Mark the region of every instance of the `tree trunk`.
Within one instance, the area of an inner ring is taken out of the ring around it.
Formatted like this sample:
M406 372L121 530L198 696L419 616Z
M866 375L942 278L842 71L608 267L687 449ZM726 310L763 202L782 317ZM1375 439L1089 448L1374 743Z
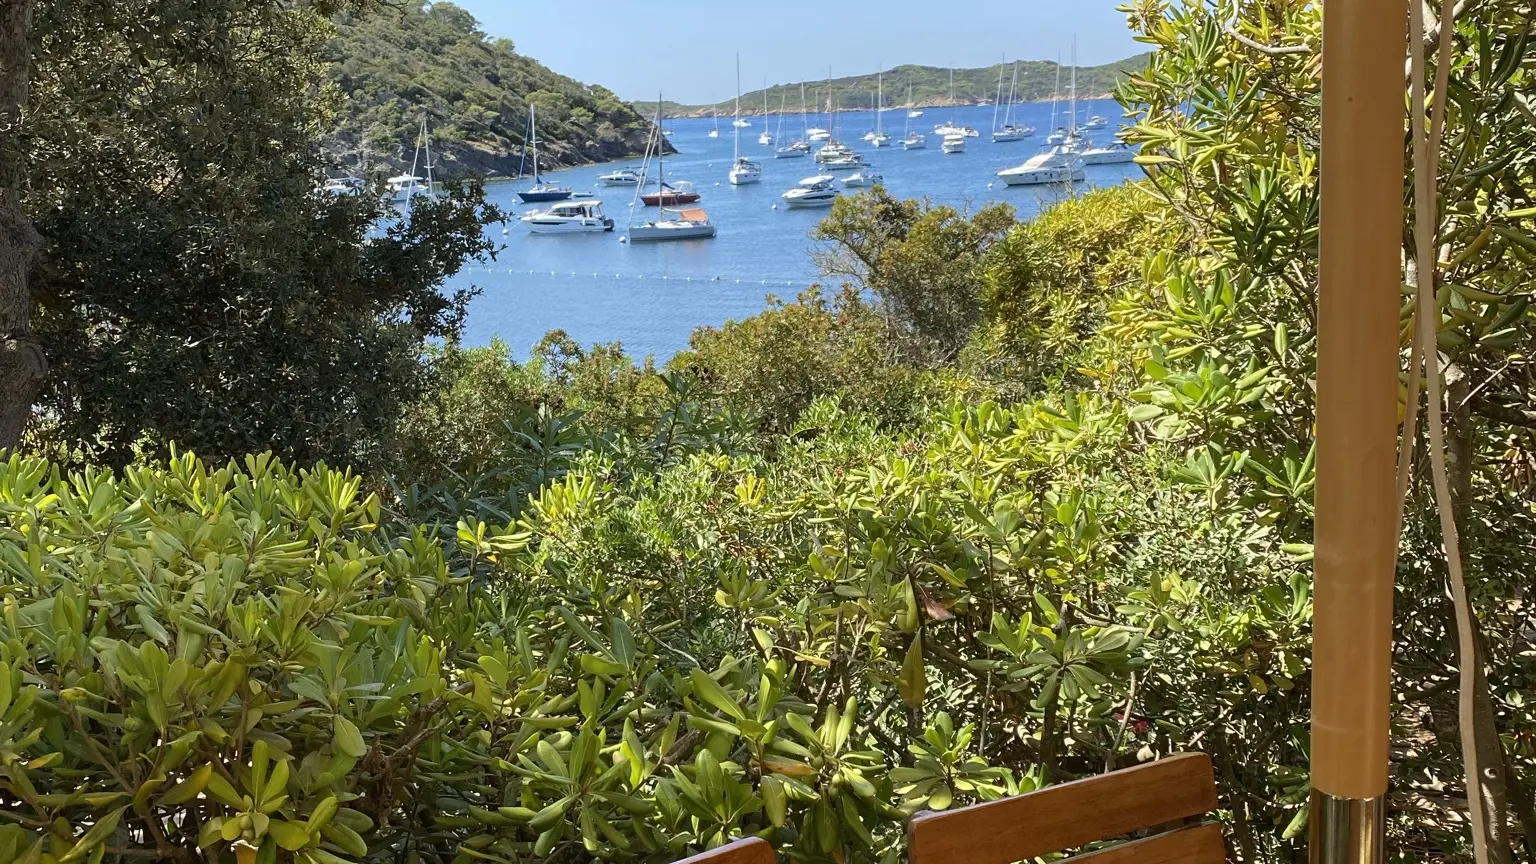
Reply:
M31 50L29 39L33 0L0 0L0 450L18 446L36 397L46 375L47 365L41 346L31 339L28 275L42 240L21 205L25 182L22 131L29 90Z
M1472 735L1480 770L1481 799L1490 864L1509 864L1512 857L1512 841L1509 828L1508 792L1504 769L1505 761L1484 668L1485 651L1482 647L1482 635L1472 607L1470 585L1468 591L1468 613L1473 619L1455 621L1458 629L1471 629L1475 648L1473 657L1458 656L1459 665L1471 664L1474 671L1473 729L1460 729L1460 735ZM1463 534L1463 549L1470 544L1472 521L1468 518L1472 499L1472 476L1476 433L1468 400L1468 383L1461 371L1453 367L1448 372L1446 393L1450 410L1446 432L1447 468L1454 517Z

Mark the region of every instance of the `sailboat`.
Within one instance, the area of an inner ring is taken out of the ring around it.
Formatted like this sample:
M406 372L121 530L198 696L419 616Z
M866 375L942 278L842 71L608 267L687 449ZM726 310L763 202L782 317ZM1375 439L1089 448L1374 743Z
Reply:
M926 149L926 140L924 135L911 129L911 122L914 112L909 111L906 119L902 144L904 150ZM907 102L911 105L912 87L910 81ZM920 111L915 113L921 115Z
M429 200L435 200L436 194L432 179L432 162L430 150L430 138L425 116L417 139L410 173L389 178L385 180L392 199L409 204L415 197L424 196ZM426 179L415 175L424 150L426 156L425 163Z
M1083 163L1071 142L1076 137L1075 118L1075 76L1076 46L1074 38L1072 59L1073 65L1072 118L1065 134L1058 137L1055 133L1049 150L1032 157L1019 166L1000 171L996 174L1008 186L1038 185L1058 183L1073 183L1084 179ZM1059 96L1059 76L1060 67L1058 62L1058 82L1057 91Z
M533 164L533 186L517 193L523 203L535 203L565 200L572 196L572 188L552 183L540 182L537 143L536 111L530 102L529 109L529 138Z
M740 77L739 54L736 59L737 73L737 92L735 106L736 119L733 123L734 131L735 158L727 178L731 185L745 185L760 182L762 175L761 166L743 156L741 152L741 130L743 126L740 116Z
M810 151L808 122L806 112L804 85L803 81L800 86L800 96L803 132L803 137L792 142L787 146L778 148L774 155L776 159L791 158L800 158L806 156ZM782 108L781 106L780 127L780 140L782 140Z
M1063 146L1076 153L1082 153L1092 148L1092 143L1088 136L1084 134L1077 124L1076 54L1076 38L1074 37L1072 49L1071 63L1070 115L1066 138L1063 142Z
M654 150L657 161L657 190L653 193L642 193L643 186L637 188L638 197L645 206L658 206L663 207L692 203L699 200L700 196L688 181L679 181L675 184L668 183L665 177L664 170L665 131L661 129L660 97L655 127L661 137L654 137ZM649 177L648 165L651 148L648 144L646 159L642 162L641 177Z
M702 208L673 209L666 206L697 201L699 197L688 184L680 182L676 187L669 186L664 176L664 150L666 145L660 125L659 95L656 123L647 142L642 172L648 167L650 155L654 151L657 157L658 191L656 195L637 195L648 206L663 206L658 218L637 225L633 224L635 209L631 203L630 225L621 241L639 242L713 238L716 234L716 229Z
M936 126L934 130L936 134L946 138L955 137L974 137L979 134L974 130L967 127L956 125L953 119L953 109L957 103L955 97L954 68L949 69L950 77L950 98L952 110L951 121ZM956 149L946 149L946 152L960 152L964 150L963 141L958 144Z
M1010 85L1007 107L1004 113L1003 124L1000 128L996 127L996 110L994 110L994 130L992 134L993 143L1002 143L1015 142L1034 135L1035 131L1033 127L1018 126L1013 123L1012 115L1016 103L1018 68L1018 64L1016 60L1013 66L1013 79ZM1001 92L1001 74L1000 72L999 95Z
M1055 146L1064 143L1066 136L1066 130L1061 127L1056 126L1057 107L1060 100L1061 66L1058 52L1056 68L1056 79L1052 102L1051 126L1053 131L1047 136L1047 146Z
M871 145L877 148L888 146L891 137L883 132L883 70L877 74L877 90L875 110L876 118L876 127L870 140Z
M763 146L773 146L775 139L774 135L768 131L768 127L767 118L769 113L768 92L766 78L764 78L763 87L763 91L764 107L762 116L763 118L763 131L759 136L758 143Z
M712 104L711 107L711 111L714 124L714 128L709 132L707 137L712 138L719 138L718 110L716 105Z
M807 134L807 140L811 142L826 141L830 138L832 133L827 129L816 127L811 127L806 130ZM827 99L828 111L830 116L832 102L830 72L827 84L827 90L828 94Z

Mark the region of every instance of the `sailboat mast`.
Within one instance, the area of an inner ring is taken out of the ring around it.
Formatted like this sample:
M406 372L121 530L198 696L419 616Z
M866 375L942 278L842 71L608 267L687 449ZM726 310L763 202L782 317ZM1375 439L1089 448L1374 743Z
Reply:
M658 195L664 194L665 189L664 160L665 138L662 128L662 92L658 91L657 112L655 126L657 138L658 184ZM664 203L665 198L658 199Z
M1051 127L1052 134L1056 129L1056 122L1057 106L1059 102L1061 77L1061 68L1059 52L1056 64L1056 79L1052 102Z
M992 129L997 130L997 116L1002 100L1002 86L1005 68L1006 68L1006 55L1000 64L999 69L999 78L996 98L994 101L994 114L992 122Z
M424 115L422 123L422 130L421 132L426 159L425 167L426 171L427 189L427 193L429 200L433 198L433 165L430 147L430 138L427 120Z
M736 56L736 91L733 126L734 131L735 153L735 159L740 160L740 131L741 127L740 120L740 74L739 53Z
M877 90L876 113L876 131L877 135L883 134L883 68L877 72Z
M1072 65L1071 70L1071 109L1072 115L1069 122L1069 133L1076 133L1077 114L1076 67L1076 38L1074 35L1072 50L1071 61Z
M537 144L536 109L531 102L529 105L530 115L530 126L531 146L533 165L533 178L535 186L539 185L539 170Z
M1012 75L1012 79L1009 90L1009 103L1005 115L1005 126L1013 126L1012 111L1016 103L1018 68L1018 63L1017 59L1013 65Z

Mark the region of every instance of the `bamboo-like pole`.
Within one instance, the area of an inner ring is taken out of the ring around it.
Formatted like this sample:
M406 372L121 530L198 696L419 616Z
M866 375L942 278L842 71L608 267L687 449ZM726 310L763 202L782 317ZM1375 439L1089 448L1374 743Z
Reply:
M1317 401L1317 457L1313 682L1311 851L1314 864L1361 864L1383 860L1382 835L1388 770L1389 696L1396 531L1395 474L1397 427L1403 185L1405 0L1330 0L1324 7L1322 194Z

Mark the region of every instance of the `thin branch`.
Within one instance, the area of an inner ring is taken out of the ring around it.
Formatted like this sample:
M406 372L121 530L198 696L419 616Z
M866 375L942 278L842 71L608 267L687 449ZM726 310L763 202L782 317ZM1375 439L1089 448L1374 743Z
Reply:
M1304 45L1269 46L1245 36L1239 32L1234 25L1228 25L1225 30L1227 34L1244 45L1267 55L1274 56L1309 54L1314 51L1310 46Z

